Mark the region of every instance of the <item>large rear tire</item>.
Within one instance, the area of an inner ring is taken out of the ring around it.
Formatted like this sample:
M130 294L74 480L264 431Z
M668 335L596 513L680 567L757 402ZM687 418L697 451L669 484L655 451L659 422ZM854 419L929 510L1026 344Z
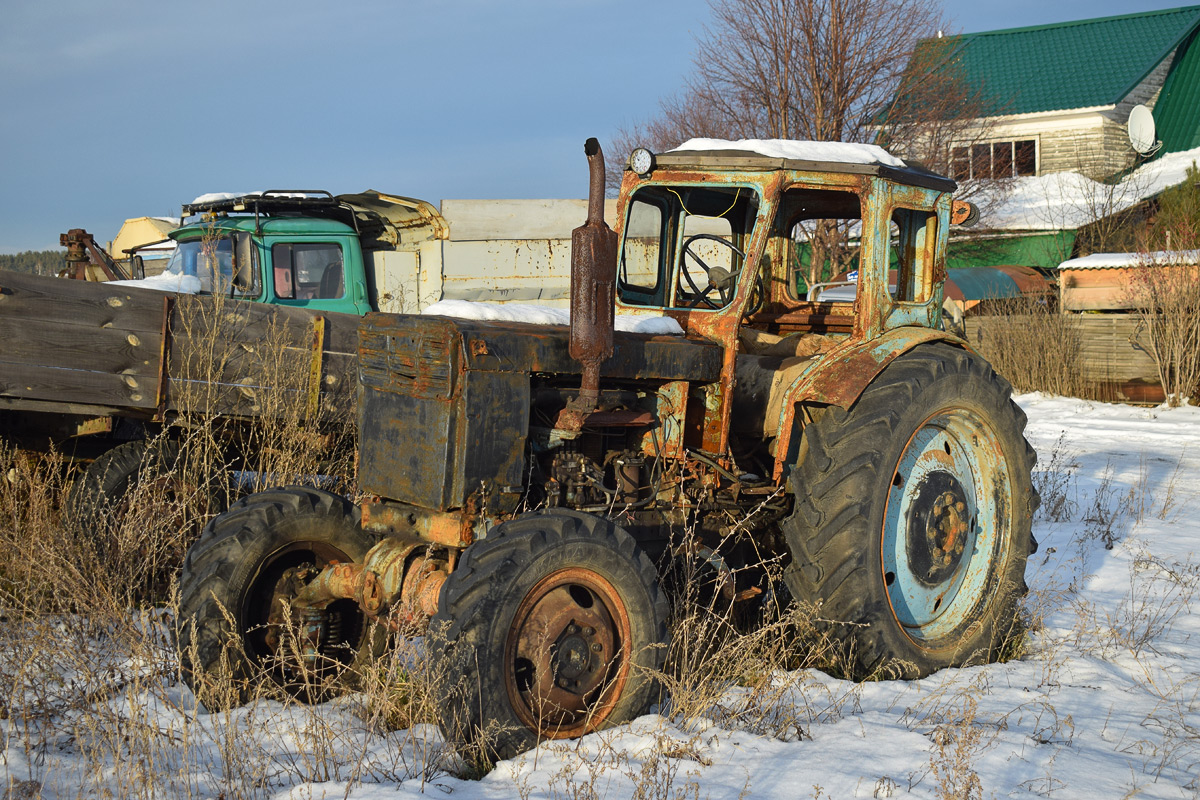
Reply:
M655 696L656 678L666 656L668 606L653 565L628 533L602 517L555 509L525 515L492 529L487 538L469 547L444 586L430 632L433 656L442 660L440 673L457 682L445 691L443 725L448 738L472 747L484 758L508 758L537 744L540 740L575 737L628 721L643 713Z
M1023 437L1026 416L1011 400L1011 387L979 357L949 345L936 342L900 356L883 371L848 411L833 406L823 410L805 427L790 481L796 508L783 527L793 559L784 576L794 597L819 607L819 617L835 622L828 630L845 645L841 667L852 677L921 677L944 667L993 661L1017 626L1017 602L1026 590L1024 571L1032 545L1031 518L1038 500L1029 479L1036 456Z
M310 577L332 562L361 562L375 540L359 526L359 510L342 497L316 489L290 487L249 495L210 523L186 557L181 578L179 640L184 678L208 708L244 703L260 688L261 681L312 702L324 698L338 677L353 677L353 671L381 652L385 638L369 624L354 600L337 600L329 606L316 660L297 665L294 646L288 645L285 608Z

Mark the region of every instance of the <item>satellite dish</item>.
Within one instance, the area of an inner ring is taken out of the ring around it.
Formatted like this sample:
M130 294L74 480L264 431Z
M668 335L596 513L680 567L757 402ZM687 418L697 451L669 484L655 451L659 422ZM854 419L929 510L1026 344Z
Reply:
M1156 140L1156 131L1154 119L1151 112L1145 105L1139 104L1132 109L1128 117L1127 128L1128 135L1132 148L1141 155L1147 155L1156 151L1162 144Z

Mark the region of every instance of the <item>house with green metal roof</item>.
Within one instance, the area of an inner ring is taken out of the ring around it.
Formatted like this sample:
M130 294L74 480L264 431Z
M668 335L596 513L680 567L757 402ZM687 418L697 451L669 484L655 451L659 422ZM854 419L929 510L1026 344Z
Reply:
M958 179L1039 175L1072 170L1100 180L1135 165L1138 158L1130 144L1125 127L1132 109L1139 104L1149 107L1155 120L1162 154L1200 147L1200 9L1200 5L1064 23L967 34L955 36L942 67L960 71L963 80L980 90L991 113L979 122L986 125L985 136L952 148L950 169ZM939 42L930 39L918 47L934 48Z
M934 75L963 83L979 117L948 126L955 132L938 159L958 181L971 183L983 199L994 197L976 228L953 233L947 262L954 267L1012 264L1052 268L1065 259L1095 251L1095 231L1113 226L1096 221L1119 214L1127 221L1145 218L1159 191L1184 179L1187 166L1200 155L1200 5L1108 17L927 39L918 45L904 82L909 87ZM1157 149L1144 155L1134 151L1126 128L1131 113L1138 105L1149 109L1156 126ZM912 107L920 92L908 95L902 85L894 112ZM1010 178L993 193L987 188L993 178Z

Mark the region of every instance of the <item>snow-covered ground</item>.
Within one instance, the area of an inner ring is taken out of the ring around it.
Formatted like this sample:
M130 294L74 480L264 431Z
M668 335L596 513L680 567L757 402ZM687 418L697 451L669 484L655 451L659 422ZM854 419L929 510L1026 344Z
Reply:
M6 705L12 715L0 722L0 791L4 797L147 796L371 799L424 796L458 798L968 798L1198 798L1200 789L1200 529L1195 522L1200 481L1200 409L1145 409L1029 394L1018 399L1030 418L1027 434L1040 455L1036 478L1044 500L1034 528L1041 550L1030 560L1028 614L1035 626L1022 658L1007 663L942 672L922 681L850 684L813 671L774 674L748 686L732 686L707 715L686 720L651 714L623 727L577 741L547 744L474 780L449 774L440 737L430 725L387 731L359 694L311 707L263 702L225 714L198 711L192 694L151 663L114 663L109 671L111 690L56 705L79 677L68 672L54 685L25 687L49 703ZM63 629L63 654L71 649L70 630ZM29 714L31 707L52 710L40 719Z

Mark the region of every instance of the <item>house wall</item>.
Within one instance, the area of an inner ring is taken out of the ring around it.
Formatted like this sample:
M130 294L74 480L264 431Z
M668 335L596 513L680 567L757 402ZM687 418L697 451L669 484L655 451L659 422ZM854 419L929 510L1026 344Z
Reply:
M987 135L989 141L1012 141L1033 139L1038 142L1038 175L1076 170L1092 178L1102 178L1124 169L1131 164L1134 154L1124 129L1124 117L1118 123L1113 117L1117 110L1112 106L999 117L991 120Z
M1040 174L1048 174L1067 171L1076 171L1093 178L1102 178L1124 169L1131 164L1133 155L1124 127L1099 113L1090 124L1072 129L1062 129L1039 134Z

